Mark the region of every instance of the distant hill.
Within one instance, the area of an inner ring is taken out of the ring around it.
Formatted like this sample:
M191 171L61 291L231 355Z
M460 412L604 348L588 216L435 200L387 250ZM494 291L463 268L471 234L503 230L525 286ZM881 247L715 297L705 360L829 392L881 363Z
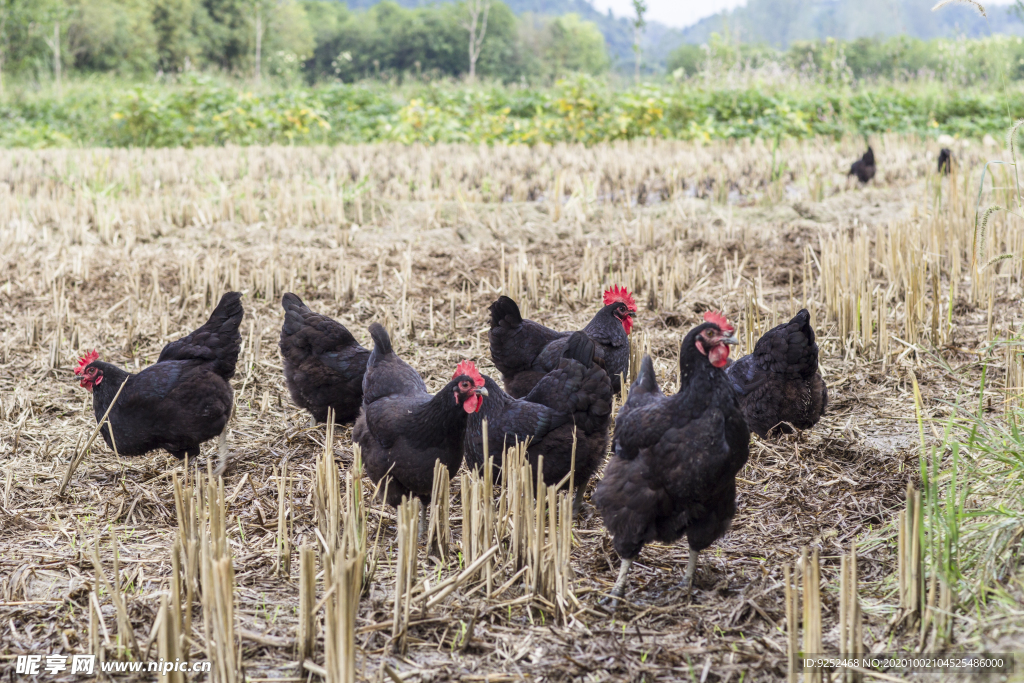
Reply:
M669 53L684 43L703 44L716 32L721 34L726 31L741 42L768 44L784 50L793 41L823 39L829 37L848 40L864 37L889 36L903 34L922 39L962 35L973 37L988 35L992 32L1024 35L1024 24L1004 6L990 6L988 23L968 6L952 4L933 12L931 8L937 0L749 0L745 6L713 15L685 29L676 29L657 22L648 22L642 42L644 71L663 72ZM575 13L596 24L604 36L615 69L631 73L634 58L632 48L633 33L630 18L599 12L586 0L502 0L516 14L532 13L553 16ZM400 5L411 8L432 5L438 0L394 0ZM347 5L353 9L366 9L382 0L348 0Z
M830 37L846 40L903 34L922 39L959 36L980 37L994 33L1024 34L1024 27L1006 6L988 6L988 22L969 6L952 4L932 12L936 0L750 0L745 6L711 16L681 31L682 42L698 44L707 42L712 33L727 31L742 42L768 44L783 50L793 41L822 39Z
M629 19L598 11L586 0L501 0L517 15L529 12L540 15L553 16L575 13L596 24L604 36L613 65L619 70L631 70L634 62L632 25ZM648 69L662 70L669 54L684 41L682 31L657 22L649 22L646 28L643 43L643 60ZM348 0L347 4L350 9L364 9L377 4L381 0ZM432 5L436 0L394 0L400 5L411 8ZM445 2L455 0L439 0Z

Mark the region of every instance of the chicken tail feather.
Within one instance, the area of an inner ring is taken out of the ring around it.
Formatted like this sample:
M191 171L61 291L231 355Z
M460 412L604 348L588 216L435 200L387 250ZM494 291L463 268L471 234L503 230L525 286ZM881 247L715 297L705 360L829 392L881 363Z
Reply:
M282 298L282 305L285 311L297 310L308 310L308 309L300 298L296 294L288 292L284 294Z
M501 296L490 306L491 320L491 327L497 327L503 319L513 325L518 325L522 323L523 319L519 308L516 302L512 299L506 296Z
M658 390L657 382L652 360L649 355L645 355L642 360L639 372L633 383L633 387L639 387L645 391L652 392Z
M207 324L208 326L212 323L217 324L225 329L237 329L241 321L243 313L243 308L241 304L241 293L237 292L227 292L221 298L217 306L211 314Z
M810 315L807 309L802 309L791 319L791 323L796 323L807 338L809 346L815 344L815 333L810 323Z
M239 328L244 312L241 302L241 294L237 292L227 292L223 296L205 324L190 334L178 340L168 343L162 350L157 362L180 360L189 360L212 361L215 365L216 372L228 380L233 376L241 343Z
M374 349L378 355L385 355L393 352L391 340L387 331L380 323L372 323L369 327L369 331L374 343Z
M585 333L578 331L572 334L567 342L563 357L577 361L589 368L593 362L595 351L595 344Z

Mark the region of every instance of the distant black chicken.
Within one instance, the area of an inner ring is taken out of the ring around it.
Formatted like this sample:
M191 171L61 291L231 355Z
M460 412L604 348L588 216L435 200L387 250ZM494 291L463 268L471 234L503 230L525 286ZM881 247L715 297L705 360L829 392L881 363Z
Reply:
M953 160L952 151L948 148L941 148L938 160L938 172L942 175L949 175Z
M490 351L495 367L502 373L506 391L515 398L524 398L540 379L557 365L571 333L553 330L529 319L524 319L516 302L508 297L502 296L490 306L491 326L489 334ZM628 370L629 348L629 336L636 310L635 301L627 289L616 285L605 290L603 300L604 306L582 330L597 344L598 356L612 380L612 390L618 393L622 374Z
M558 365L540 380L525 398L515 399L506 393L489 377L483 377L488 395L481 410L469 416L466 434L466 463L478 471L484 464L482 423L486 418L488 426L488 448L499 477L504 451L518 442L529 442L528 457L536 473L539 456L543 455L543 480L549 486L558 484L569 473L572 463L574 430L577 438L574 481L576 492L574 507L578 510L588 482L603 462L606 453L612 398L610 379L604 369L594 361L595 345L583 332L574 332L569 339Z
M768 331L758 340L752 353L729 364L726 373L736 392L749 429L763 438L773 429L788 433L793 428L808 429L816 424L826 409L828 401L827 388L818 369L818 349L808 310L802 309L791 320Z
M867 183L875 176L876 168L874 156L872 148L869 146L863 157L852 164L847 175L855 175L861 183Z
M616 416L613 454L592 499L602 516L622 564L612 595L622 597L631 565L647 542L673 543L686 534L690 550L684 586L692 585L698 553L726 533L736 512L735 477L748 459L749 433L731 384L722 369L728 361L729 345L737 344L732 328L720 314L708 313L703 324L690 331L682 342L680 354L680 391L666 397L658 387L650 357L646 355L626 401Z
M334 409L336 424L352 423L358 415L362 401L362 381L370 351L362 347L345 327L327 316L312 312L295 294L285 293L282 300L286 315L281 332L279 346L282 356L285 381L294 402L299 406L309 411L317 422L326 422L329 407Z
M233 377L241 344L239 326L243 316L240 292L229 292L224 295L206 323L192 333L165 346L156 363L133 375L114 365L98 360L98 353L94 351L82 358L73 372L81 377L80 386L92 392L94 413L97 421L101 420L121 386L126 383L108 417L113 429L113 440L106 424L100 430L107 445L123 456L141 455L156 449L165 449L177 458L198 456L201 444L221 434L232 412L233 392L229 380Z

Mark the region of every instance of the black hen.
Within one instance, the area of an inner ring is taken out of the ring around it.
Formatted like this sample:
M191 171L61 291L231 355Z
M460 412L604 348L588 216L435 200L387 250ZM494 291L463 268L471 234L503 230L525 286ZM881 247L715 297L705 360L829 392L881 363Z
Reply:
M484 464L482 422L486 418L488 426L488 448L496 469L501 468L504 449L529 439L528 457L536 473L538 456L543 455L543 480L549 486L561 482L572 466L573 434L575 429L577 441L574 482L577 510L588 482L603 462L607 447L612 395L610 379L604 369L594 362L595 344L583 332L576 332L570 337L557 367L543 377L524 399L516 399L505 393L488 377L484 377L488 397L482 409L469 417L466 435L466 465L479 470Z
M434 395L428 393L424 382L417 372L394 353L388 333L380 324L374 323L369 328L374 344L363 379L363 406L353 430L353 440L360 444L367 473L374 482L390 477L387 489L387 502L396 507L404 496L415 495L426 504L430 503L435 463L440 460L454 477L463 458L467 416L479 410L487 393L483 379L472 362L464 361L458 365L452 380Z
M869 146L863 157L852 164L847 175L855 175L861 183L866 183L872 179L875 175L876 171L875 161L872 148Z
M491 326L489 337L491 356L496 368L502 373L506 391L515 398L525 397L540 380L558 364L571 333L555 331L531 320L524 319L516 302L507 296L502 296L490 306ZM599 358L611 378L613 391L618 392L622 374L628 370L629 348L629 337L636 309L635 301L624 287L613 286L604 293L604 306L582 331L597 344Z
M730 344L736 344L731 327L720 314L707 313L705 323L690 331L682 342L680 356L680 392L666 397L658 387L650 357L646 355L626 401L615 418L614 453L593 497L623 563L612 594L620 597L625 589L629 567L647 542L673 543L686 534L690 550L685 583L691 585L696 566L697 554L723 535L728 529L735 512L735 476L748 460L749 433L734 392L722 368L727 363Z
M191 334L164 347L156 363L133 375L114 365L99 360L96 350L82 358L74 373L81 376L80 385L93 393L93 408L97 420L102 419L122 384L126 383L108 417L113 429L113 442L107 425L101 427L104 441L120 455L139 455L162 448L178 458L198 456L202 443L221 434L232 412L233 391L229 381L233 376L241 343L239 328L243 315L240 292L229 292L224 295L206 323Z
M816 424L826 409L828 401L827 388L818 369L819 350L807 310L802 308L793 319L770 330L758 340L752 353L728 365L726 372L736 392L749 429L763 438L774 428L787 433L793 428L808 429Z
M953 159L951 150L948 148L941 148L938 160L938 172L943 175L949 175Z
M285 381L294 402L299 406L309 411L317 422L326 422L329 407L334 409L336 424L352 423L358 415L362 401L362 381L370 351L362 347L345 327L327 316L312 312L295 294L287 293L283 295L282 304L286 313L280 336L279 347L282 355Z

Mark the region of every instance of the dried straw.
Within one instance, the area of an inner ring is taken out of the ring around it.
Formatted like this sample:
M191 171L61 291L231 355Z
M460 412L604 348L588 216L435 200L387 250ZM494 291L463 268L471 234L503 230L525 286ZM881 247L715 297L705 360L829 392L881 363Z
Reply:
M313 657L316 633L314 608L316 600L315 563L315 554L313 549L307 546L302 546L299 551L300 570L299 593L299 618L296 638L298 662L303 662Z
M231 549L226 532L226 501L223 478L207 476L202 509L202 529L200 547L201 602L203 610L206 655L212 664L212 679L218 683L234 683L241 680L241 648L235 632L235 575ZM196 489L203 491L203 476L199 475Z

